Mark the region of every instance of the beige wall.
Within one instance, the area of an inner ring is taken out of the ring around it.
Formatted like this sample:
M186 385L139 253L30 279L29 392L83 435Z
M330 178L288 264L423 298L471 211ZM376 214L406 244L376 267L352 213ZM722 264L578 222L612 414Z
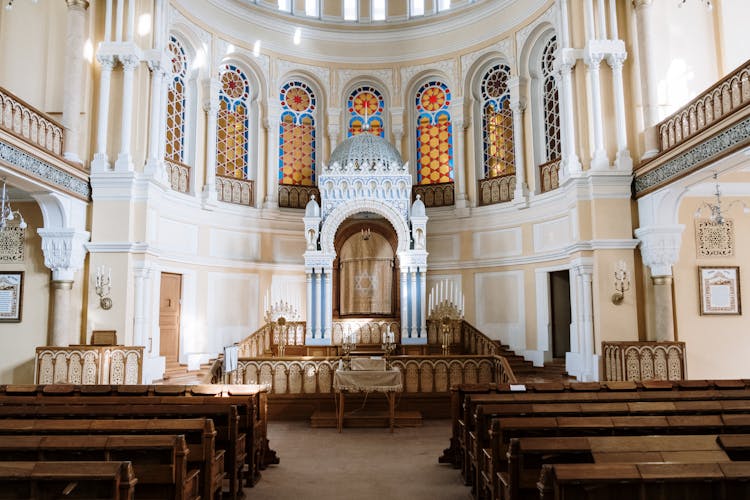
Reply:
M746 306L740 315L719 316L699 314L700 303L698 273L698 266L740 266L741 299L750 300L750 291L745 270L750 268L750 242L746 236L750 231L750 216L743 214L741 207L736 207L728 214L735 224L735 255L731 257L707 257L697 258L694 215L701 202L715 203L715 198L691 198L683 199L679 211L679 222L685 225L679 259L674 268L674 296L677 312L676 332L678 340L686 342L689 378L746 378L750 376L750 366L747 362L747 354L750 350L750 338L748 334L750 324ZM726 196L727 202L735 198Z

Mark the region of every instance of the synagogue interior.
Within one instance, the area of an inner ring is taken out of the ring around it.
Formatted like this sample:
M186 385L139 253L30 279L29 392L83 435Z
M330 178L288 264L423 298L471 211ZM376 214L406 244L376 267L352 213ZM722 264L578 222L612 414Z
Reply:
M94 419L93 394L155 413L166 395L208 405L239 405L240 434L248 414L247 438L226 440L222 477L214 456L192 476L190 459L176 498L241 496L278 457L267 439L267 420L302 420L314 427L385 426L397 432L430 419L453 419L440 462L455 466L474 498L601 498L559 494L595 473L554 465L519 471L513 468L534 445L503 436L502 419L487 403L510 403L510 393L536 394L543 403L573 403L576 391L615 405L603 396L620 390L637 399L694 389L722 411L742 415L750 406L722 407L725 390L750 401L748 316L741 304L750 294L741 269L750 256L750 46L745 42L750 3L740 0L3 0L0 12L0 385L0 407L29 401L6 415L20 419L52 407L49 393L78 398L74 415ZM722 432L750 433L750 421L701 426L715 441L695 452L721 470L720 480L671 498L722 498L735 487L717 455L744 465L738 443L717 439ZM650 455L617 468L642 495L648 475L640 462L672 463ZM596 470L627 446L587 437ZM372 391L379 418L345 414L364 399ZM118 489L134 482L132 473L118 469ZM693 401L685 416L713 412ZM524 472L534 475L538 490L523 483ZM617 418L614 405L595 418ZM750 468L734 470L735 477L750 477ZM680 434L655 428L645 434Z

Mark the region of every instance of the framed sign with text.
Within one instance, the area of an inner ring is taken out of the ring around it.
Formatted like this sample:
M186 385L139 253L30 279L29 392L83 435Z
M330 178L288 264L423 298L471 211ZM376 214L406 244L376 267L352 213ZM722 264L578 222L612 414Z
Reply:
M22 313L23 281L24 273L21 271L5 271L0 273L0 322L20 322Z
M699 267L700 299L700 315L741 315L740 284L740 272L738 266L717 267Z

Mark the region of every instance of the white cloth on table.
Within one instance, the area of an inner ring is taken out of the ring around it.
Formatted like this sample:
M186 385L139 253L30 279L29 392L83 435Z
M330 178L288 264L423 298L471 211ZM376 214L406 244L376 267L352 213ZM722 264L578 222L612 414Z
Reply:
M355 392L403 392L402 373L398 370L378 370L374 371L364 370L337 370L334 374L333 387L336 392L344 391Z

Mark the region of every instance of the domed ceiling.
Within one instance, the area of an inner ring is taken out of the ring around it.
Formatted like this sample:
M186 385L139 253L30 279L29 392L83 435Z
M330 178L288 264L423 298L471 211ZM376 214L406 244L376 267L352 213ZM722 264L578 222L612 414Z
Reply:
M364 132L346 139L340 144L336 148L331 155L329 165L337 163L342 167L350 163L358 165L365 169L367 165L373 165L380 162L386 170L395 169L402 165L402 161L398 152L394 146L384 139L367 132Z

